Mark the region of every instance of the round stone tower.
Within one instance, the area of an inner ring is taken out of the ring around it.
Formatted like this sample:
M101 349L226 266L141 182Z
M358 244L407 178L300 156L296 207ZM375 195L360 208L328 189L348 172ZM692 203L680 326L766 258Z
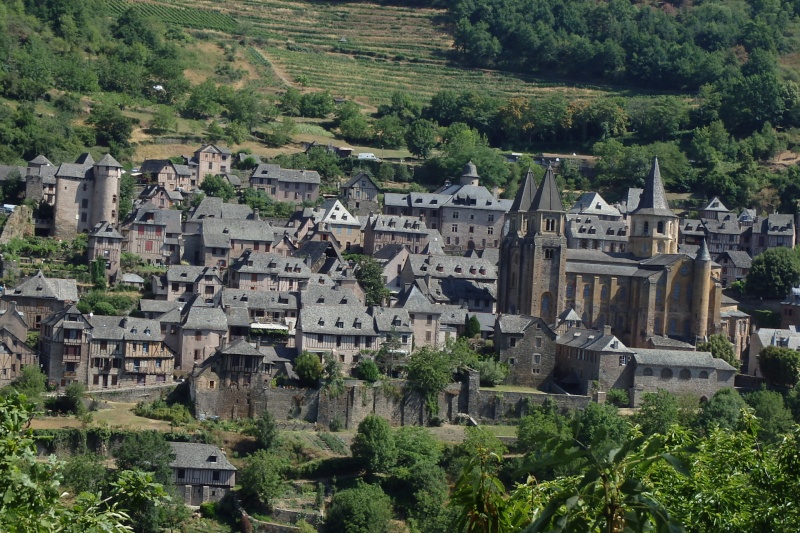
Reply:
M708 334L709 311L710 305L712 285L712 278L711 274L712 264L712 260L705 240L703 240L701 247L696 256L694 266L694 272L692 302L692 332L698 339L705 339Z
M122 167L110 154L106 154L102 159L93 166L93 178L94 184L91 211L91 222L93 226L104 221L114 225L118 224L119 198Z
M465 166L460 179L460 184L464 185L479 186L479 177L476 166L471 160Z

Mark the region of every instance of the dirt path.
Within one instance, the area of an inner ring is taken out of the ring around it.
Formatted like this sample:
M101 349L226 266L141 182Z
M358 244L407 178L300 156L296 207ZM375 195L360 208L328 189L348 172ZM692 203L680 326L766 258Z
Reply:
M275 62L262 50L254 47L253 49L269 64L273 72L280 81L288 87L293 88L297 88L290 80L287 73L281 68L277 66Z

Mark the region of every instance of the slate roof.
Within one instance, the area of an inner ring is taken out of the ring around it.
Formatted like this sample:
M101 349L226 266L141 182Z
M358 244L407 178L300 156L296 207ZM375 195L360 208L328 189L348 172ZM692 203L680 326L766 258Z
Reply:
M696 257L696 260L700 261L711 262L712 260L708 248L707 244L705 239L703 239Z
M189 221L197 221L210 218L221 219L233 219L244 220L253 218L253 211L247 204L233 204L224 202L222 198L206 196L191 214Z
M338 286L310 284L304 290L299 293L299 300L302 307L320 305L362 305L353 291L347 288Z
M730 211L722 202L716 195L702 210L703 211L728 212Z
M376 190L380 191L381 189L375 181L368 174L364 172L360 172L353 176L342 185L342 188L349 188L353 186L360 181L365 179L369 181Z
M645 349L637 348L633 356L637 366L658 366L681 367L712 369L727 371L736 371L733 367L721 359L714 358L710 352L703 352L679 350L659 349Z
M634 353L629 349L622 342L613 335L606 335L601 331L582 328L570 328L565 334L558 337L557 343L561 345L593 351L620 353Z
M92 338L95 339L121 341L132 341L161 342L163 338L158 320L133 317L105 316L94 315L86 317L92 329Z
M624 202L622 203L620 211L624 213L629 214L633 212L638 208L641 197L644 191L640 188L629 188L627 192L626 198Z
M563 212L564 208L561 199L558 186L556 182L554 172L551 164L546 171L542 182L535 194L529 211L540 211Z
M529 168L520 185L514 200L510 209L511 212L527 212L530 208L537 190L537 185L531 168Z
M195 266L183 265L172 265L167 269L166 278L168 283L177 282L185 283L190 282L196 282L205 275L212 275L217 277L220 282L219 273L216 267Z
M689 235L701 237L705 236L706 231L704 225L702 221L698 219L685 219L681 221L680 229L681 233L685 235Z
M632 213L641 214L649 214L661 216L677 217L668 205L657 158L654 157L650 173L645 181L645 187L640 198L638 205Z
M362 335L373 336L377 335L374 320L365 307L352 305L314 305L303 308L300 312L300 323L303 333L316 334L355 335Z
M56 177L62 177L84 179L90 179L93 168L92 165L85 165L69 163L62 163L56 172Z
M168 190L162 186L157 184L150 184L145 186L139 196L139 199L150 199L157 195L162 189L166 196L173 202L181 202L183 199L183 194L177 190Z
M48 158L44 157L46 156L39 154L41 155L38 155L33 159L29 161L30 164L35 165L44 165L51 166L53 165Z
M752 265L752 259L747 251L727 251L720 254L717 258L716 262L719 264L723 257L727 257L733 265L737 268L749 269Z
M260 164L254 170L249 179L260 178L275 179L280 182L305 183L320 184L321 180L319 172L311 170L304 170L282 169L278 164Z
M648 338L657 349L672 348L695 351L695 347L691 344L680 340L671 338L667 336L653 335Z
M412 192L410 193L386 193L384 197L384 205L388 207L413 207L429 209L437 209L443 205L449 200L450 196L445 194L429 193Z
M451 277L455 278L472 279L492 281L497 279L497 269L494 263L490 260L472 257L459 257L443 255L433 255L411 254L409 258L409 263L415 277L430 276L436 278L446 278Z
M779 235L788 236L794 235L794 219L792 214L772 214L765 217L756 217L753 227L753 234Z
M116 239L123 239L123 236L115 229L113 225L108 222L98 222L93 228L89 235L94 237L98 237Z
M175 234L181 233L181 212L176 210L166 209L161 209L148 201L135 209L127 219L124 225L129 225L133 223L146 224L150 224L158 226L164 226L166 233Z
M387 262L395 257L405 249L407 249L405 245L401 244L389 244L384 246L373 254L372 257L380 262L384 263Z
M373 215L368 220L368 225L373 231L377 231L393 233L408 233L422 235L428 235L427 226L425 222L416 217L410 217L394 215L379 215Z
M101 166L118 168L122 168L122 166L114 157L109 154L111 153L106 153L101 159L101 160L96 163L96 166Z
M285 310L297 310L299 299L297 293L272 291L255 291L239 289L223 288L221 295L221 304L223 309L228 306L252 309Z
M285 257L272 253L262 253L252 252L245 254L234 262L231 268L241 274L246 273L253 273L270 274L285 278L298 278L307 279L314 275L305 263L301 258Z
M60 301L67 301L78 302L78 294L76 280L71 279L46 278L40 269L35 275L3 295L7 299L11 297L24 297L48 299L54 299Z
M776 346L785 347L794 350L800 349L800 333L790 330L785 329L763 328L759 328L755 333L763 347L770 346Z
M399 308L376 307L372 310L375 321L376 329L379 333L387 333L392 331L393 329L399 333L408 333L412 332L411 322L409 314L407 310Z
M144 313L148 313L163 314L174 309L177 309L184 306L185 302L159 300L147 299L139 299L139 309Z
M411 313L440 314L446 310L444 306L438 305L431 302L420 289L417 283L413 283L408 289L404 289L399 296L399 300L397 306L406 310Z
M617 242L628 242L627 223L621 220L617 221L601 220L597 216L572 215L567 221L565 230L568 237L583 239L596 239Z
M275 229L267 221L259 220L225 219L204 219L202 223L201 231L204 245L210 247L229 248L232 240L243 241L273 242L275 238Z
M528 327L538 320L536 318L531 316L519 315L500 315L497 319L497 324L501 333L512 334L523 334Z
M223 154L233 154L229 147L214 145L216 144L205 144L198 149L197 152L217 152Z
M593 192L587 192L582 194L568 212L571 214L597 215L617 217L621 217L620 211L615 207L610 206L602 197L599 193Z
M741 235L741 230L738 221L732 218L729 220L721 220L705 218L702 219L702 223L706 230L710 234L735 235Z
M188 469L211 470L234 471L238 470L228 461L225 455L217 446L206 444L182 442L169 442L170 447L175 458L174 460L170 462L170 467L174 469ZM210 460L211 457L216 457L215 461Z
M227 319L223 310L218 307L206 307L198 305L192 305L188 310L184 309L184 316L183 325L184 329L207 329L217 331L223 331L228 329Z

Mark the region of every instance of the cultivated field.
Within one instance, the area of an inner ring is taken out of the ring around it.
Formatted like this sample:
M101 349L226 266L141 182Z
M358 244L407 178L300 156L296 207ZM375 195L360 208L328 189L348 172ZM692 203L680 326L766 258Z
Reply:
M278 91L288 85L304 90L328 90L335 96L347 97L370 107L386 102L393 91L405 90L426 98L442 89L466 90L476 89L500 96L541 94L556 90L572 96L589 97L603 93L604 89L563 84L546 80L485 70L454 68L446 61L452 49L452 38L444 25L444 10L383 6L367 3L338 2L334 3L282 0L244 0L221 3L209 0L108 0L116 12L133 3L164 21L192 28L247 35L247 53L242 56L255 67L260 77L259 89Z

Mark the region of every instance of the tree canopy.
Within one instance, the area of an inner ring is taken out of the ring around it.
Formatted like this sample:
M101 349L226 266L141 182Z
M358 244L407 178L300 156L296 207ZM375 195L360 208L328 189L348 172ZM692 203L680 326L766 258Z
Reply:
M800 281L800 261L797 256L791 249L785 247L769 248L754 258L746 279L745 288L747 293L753 297L774 298L784 298Z

